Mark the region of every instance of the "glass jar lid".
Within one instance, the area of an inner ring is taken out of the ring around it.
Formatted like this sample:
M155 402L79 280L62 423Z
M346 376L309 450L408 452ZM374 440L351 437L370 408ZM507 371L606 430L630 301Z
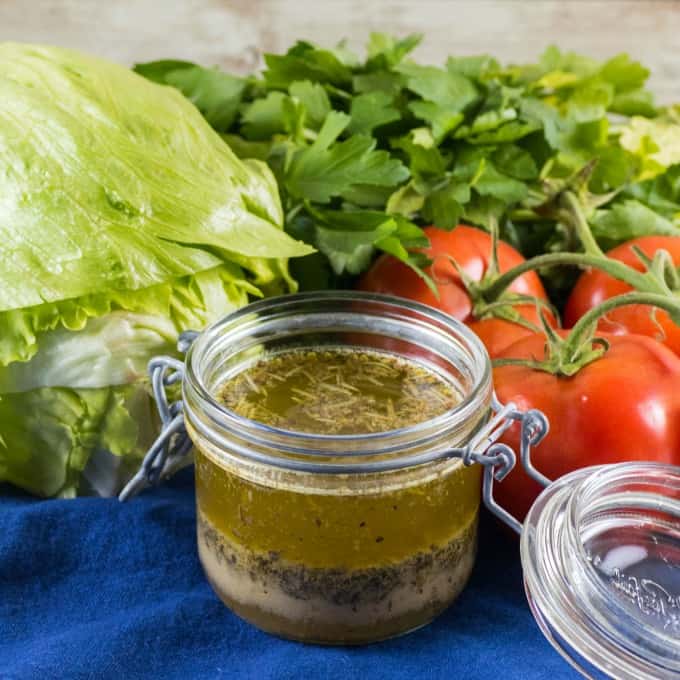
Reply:
M582 469L562 477L544 490L529 512L522 531L521 552L527 596L537 622L553 646L576 668L587 676L631 679L680 677L680 467L651 463L625 463Z

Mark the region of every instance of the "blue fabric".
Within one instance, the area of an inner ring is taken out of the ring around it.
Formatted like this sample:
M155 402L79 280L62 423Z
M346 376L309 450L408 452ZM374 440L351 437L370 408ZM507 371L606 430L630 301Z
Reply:
M185 470L167 485L149 492L124 505L112 500L37 501L5 489L0 502L0 676L1 680L103 678L178 678L337 679L447 678L520 680L574 678L577 674L553 651L534 623L523 593L516 540L510 540L489 521L483 526L479 559L472 580L458 602L430 626L396 640L360 648L326 648L307 646L278 639L261 633L229 612L215 597L203 577L194 546L195 517L191 470Z

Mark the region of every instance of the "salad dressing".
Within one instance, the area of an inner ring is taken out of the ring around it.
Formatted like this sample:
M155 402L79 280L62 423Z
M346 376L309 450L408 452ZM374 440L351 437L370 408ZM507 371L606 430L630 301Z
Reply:
M332 494L319 479L312 485L297 472L279 470L252 478L199 446L196 455L199 554L210 583L231 609L266 630L293 639L334 644L360 643L389 637L425 624L445 608L462 589L474 563L476 539L476 522L479 499L479 466L465 467L458 461L445 460L423 469L357 476L336 474ZM295 349L262 357L226 380L218 392L219 400L236 414L282 430L347 437L347 455L352 453L351 435L378 433L415 425L445 414L462 399L456 386L427 365L383 352L363 349L325 347L313 349Z

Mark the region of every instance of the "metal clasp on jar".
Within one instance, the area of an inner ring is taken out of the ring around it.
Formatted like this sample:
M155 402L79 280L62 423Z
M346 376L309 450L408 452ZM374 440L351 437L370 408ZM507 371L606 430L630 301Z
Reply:
M139 469L122 490L118 497L120 501L128 500L149 486L154 486L170 476L182 466L191 450L192 444L184 425L183 404L182 400L169 401L166 388L182 382L184 375L184 362L171 356L156 356L149 363L148 368L153 396L161 423L160 433L146 454ZM179 353L185 354L193 342L200 334L196 331L186 331L179 335L178 346Z
M483 487L483 502L490 511L519 534L522 530L522 524L494 500L493 493L494 481L501 482L516 465L516 455L510 446L498 441L505 431L516 422L520 422L520 463L530 477L545 488L551 481L539 472L531 462L531 447L539 444L549 431L549 423L543 412L533 409L525 412L518 410L514 403L501 404L494 393L492 403L493 415L485 426L464 449L451 449L451 454L462 459L465 466L477 463L484 466Z

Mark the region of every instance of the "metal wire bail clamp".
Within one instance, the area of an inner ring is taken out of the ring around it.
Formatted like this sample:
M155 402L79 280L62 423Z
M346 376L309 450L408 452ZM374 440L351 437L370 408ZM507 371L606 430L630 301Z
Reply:
M537 470L531 462L531 447L539 444L549 432L549 423L546 417L541 411L534 409L524 412L518 409L514 403L501 404L494 393L492 403L494 415L468 446L461 457L464 463L468 465L476 462L484 466L482 500L489 511L519 534L522 530L522 523L496 502L493 493L494 482L500 482L506 477L516 464L516 456L511 447L497 440L517 421L520 425L520 464L527 474L543 487L549 486L550 480ZM481 454L475 452L475 444L480 445Z
M149 361L148 368L153 396L161 422L160 433L146 454L139 469L117 497L123 502L136 495L149 486L156 485L180 468L193 446L184 425L183 406L182 399L170 402L165 388L181 382L184 376L184 362L171 356L156 356ZM179 335L177 346L180 353L185 354L199 333L195 331L185 331Z

